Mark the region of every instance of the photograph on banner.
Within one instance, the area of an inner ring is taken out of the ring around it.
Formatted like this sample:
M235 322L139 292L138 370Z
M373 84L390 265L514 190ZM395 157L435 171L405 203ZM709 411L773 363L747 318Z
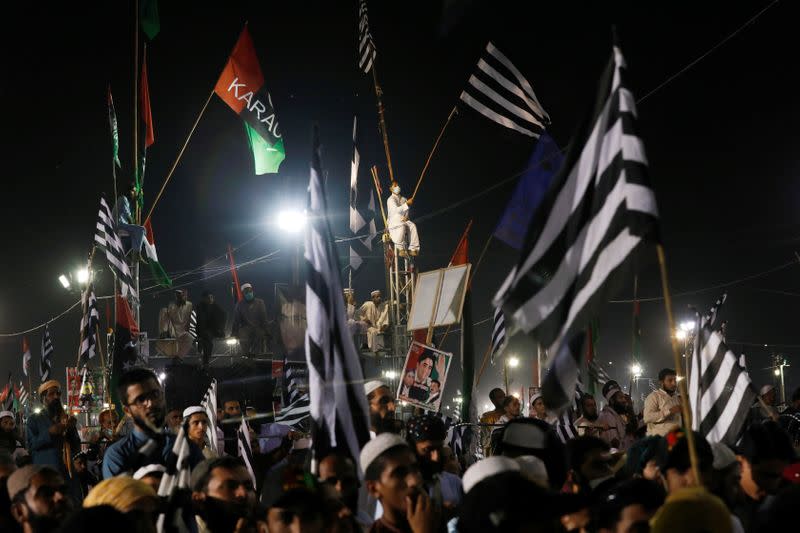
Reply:
M439 410L449 368L452 361L452 353L442 351L415 341L411 345L404 366L397 394L398 399L430 411L435 411Z

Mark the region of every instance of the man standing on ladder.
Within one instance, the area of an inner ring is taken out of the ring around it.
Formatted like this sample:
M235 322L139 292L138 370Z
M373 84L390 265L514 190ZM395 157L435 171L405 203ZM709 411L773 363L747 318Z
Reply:
M407 253L413 256L417 256L419 252L420 246L416 225L408 219L409 207L413 204L413 200L400 196L400 188L397 182L393 181L391 187L392 194L387 200L387 223L391 239L397 248L399 255L405 257Z

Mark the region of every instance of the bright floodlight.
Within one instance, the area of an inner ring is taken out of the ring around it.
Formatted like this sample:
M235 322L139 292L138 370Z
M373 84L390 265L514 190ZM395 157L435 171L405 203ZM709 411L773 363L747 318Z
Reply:
M290 233L298 233L304 229L306 222L306 217L304 212L299 210L291 209L289 210L284 210L278 213L276 221L279 228L283 231Z
M774 375L776 376L780 376L780 369L775 369L774 371Z
M508 360L508 366L511 368L515 368L519 366L519 359L516 357L510 357Z
M225 340L226 344L226 345L231 346L238 344L238 339L236 338L229 338Z
M388 371L384 371L384 377L385 377L390 380L391 380L395 379L396 375L397 375L395 371L389 370Z
M642 367L638 364L633 364L630 369L632 374L636 377L641 376L643 371Z
M160 372L158 375L158 377L160 381L164 381L165 380L167 376L165 372Z
M520 394L519 392L515 392L511 394L513 395L512 396L518 399L520 398Z
M88 269L84 268L83 268L76 270L76 278L78 282L78 283L83 284L88 282L89 278L89 273Z
M688 332L692 331L695 327L695 322L693 321L685 321L681 323L680 328L682 330L686 332Z
M684 341L687 337L687 333L686 331L682 329L678 329L675 333L675 337L679 340Z
M65 289L69 289L70 285L70 281L69 280L66 276L62 274L58 278L59 281Z

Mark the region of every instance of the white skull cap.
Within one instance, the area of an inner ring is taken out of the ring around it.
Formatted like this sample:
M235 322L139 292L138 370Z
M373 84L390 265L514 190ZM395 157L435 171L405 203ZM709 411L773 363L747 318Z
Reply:
M478 462L468 468L463 477L463 489L466 494L477 484L493 476L507 472L520 472L521 468L519 463L513 459L502 456L492 456Z

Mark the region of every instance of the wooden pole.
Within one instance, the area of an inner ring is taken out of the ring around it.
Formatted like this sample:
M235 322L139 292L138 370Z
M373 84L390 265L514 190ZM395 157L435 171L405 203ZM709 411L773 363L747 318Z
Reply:
M414 199L416 195L428 168L431 160L438 147L440 141L447 127L451 121L454 115L456 115L458 110L456 105L450 112L446 121L442 127L437 137L433 147L429 154L424 166L418 179L414 190L411 199Z
M382 90L378 82L375 63L373 63L372 69L374 86L376 94L378 114L379 118L379 124L382 136L389 175L391 183L395 181L388 138L388 133L385 119L384 108L382 100Z
M382 218L384 223L384 227L388 230L388 220L385 212L383 198L378 175L377 166L371 167L371 172L373 179L373 181L378 198L378 202L380 207Z
M487 365L491 351L492 347L490 342L484 354L480 368L475 378L475 387L477 388L478 385Z
M138 104L139 92L138 85L139 63L138 59L139 55L139 0L134 0L134 19L135 23L134 28L134 51L133 74L133 115L132 119L133 125L133 156L132 160L134 180L138 186L139 178L138 174L139 170L138 161L138 126L139 122L138 111ZM139 224L141 220L138 197L135 199L134 214L135 219ZM137 196L142 191L137 190Z
M182 147L179 152L177 157L170 169L156 197L145 218L145 224L150 218L177 166L195 130L207 107L211 99L215 93L214 89L212 89L205 103L199 113L189 133L186 138Z
M665 307L668 321L669 335L671 342L675 368L681 368L681 359L677 339L674 334L676 330L673 316L671 295L669 286L665 255L663 245L658 244L656 248L660 270ZM686 385L686 379L683 379L678 382L679 391L681 398L681 408L684 426L688 428L685 435L687 441L692 470L697 484L702 486L702 480L700 477L699 465L693 431L692 432L691 413L689 407L689 398Z

